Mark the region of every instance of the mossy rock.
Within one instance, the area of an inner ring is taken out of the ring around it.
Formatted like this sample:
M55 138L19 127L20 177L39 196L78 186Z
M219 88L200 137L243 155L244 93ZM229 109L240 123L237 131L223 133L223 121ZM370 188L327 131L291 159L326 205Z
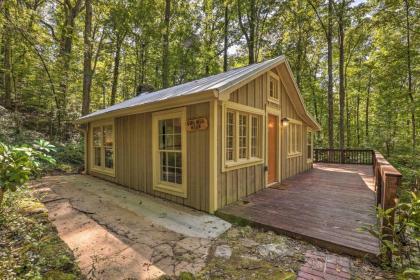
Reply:
M194 275L192 273L188 272L181 272L179 276L179 280L194 280L196 279Z

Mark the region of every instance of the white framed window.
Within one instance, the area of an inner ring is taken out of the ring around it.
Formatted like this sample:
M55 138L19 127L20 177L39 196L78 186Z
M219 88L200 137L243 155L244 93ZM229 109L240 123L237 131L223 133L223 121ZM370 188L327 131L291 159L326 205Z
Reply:
M263 146L263 141L262 124L264 120L264 110L259 109L232 102L226 102L223 104L222 117L222 124L223 128L222 133L223 142L222 146L223 152L223 161L222 170L224 171L254 165L263 162L262 156Z
M307 132L307 162L312 162L313 160L313 133L312 131L308 129Z
M186 107L154 113L152 114L152 135L153 163L153 189L159 191L183 197L187 197L186 166Z
M275 103L279 103L280 91L280 81L278 76L272 72L270 72L272 71L268 72L268 101Z
M289 124L287 130L287 141L288 155L289 157L298 156L302 154L302 124L300 121L294 120L289 119Z
M92 153L91 168L94 171L108 175L115 176L115 148L114 125L114 121L101 121L103 122L92 123L92 142L91 149Z

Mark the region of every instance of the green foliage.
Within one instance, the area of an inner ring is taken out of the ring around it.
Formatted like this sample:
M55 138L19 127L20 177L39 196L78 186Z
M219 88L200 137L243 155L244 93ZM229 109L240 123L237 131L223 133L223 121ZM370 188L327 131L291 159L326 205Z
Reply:
M377 214L379 219L384 221L383 231L371 225L362 228L379 239L381 243L382 256L386 256L388 251L392 253L392 263L387 263L402 271L404 275L408 277L416 274L420 275L420 196L412 191L408 196L409 198L407 202L400 202L393 208L385 210L379 207L377 210ZM391 222L394 216L395 213L394 223L392 224Z
M49 155L50 152L54 151L54 146L47 141L43 140L38 140L32 145L10 146L0 142L0 187L2 192L11 191L16 191L16 189L22 186L33 177L39 176L42 170L48 165L54 165L56 160Z

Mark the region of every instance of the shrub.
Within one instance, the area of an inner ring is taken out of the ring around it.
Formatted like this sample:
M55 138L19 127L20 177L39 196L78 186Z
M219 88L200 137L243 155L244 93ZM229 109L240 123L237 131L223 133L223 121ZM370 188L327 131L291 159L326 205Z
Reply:
M55 165L55 160L48 154L54 150L54 146L47 141L43 140L38 140L33 145L11 146L0 142L0 206L2 202L4 193L7 191L16 191L16 189L22 186L33 177L39 176L44 168L48 165Z

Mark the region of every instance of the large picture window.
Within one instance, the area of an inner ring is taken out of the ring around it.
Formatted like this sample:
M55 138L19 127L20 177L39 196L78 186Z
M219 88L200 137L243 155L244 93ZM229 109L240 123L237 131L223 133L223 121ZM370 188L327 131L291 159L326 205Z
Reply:
M301 155L302 151L302 126L301 122L291 120L289 125L288 126L288 156L296 156Z
M185 126L186 118L186 112L185 108L181 108L155 113L153 115L153 140L154 182L154 190L156 190L180 196L186 197L186 130Z
M229 102L224 105L223 116L224 133L223 137L224 161L223 170L238 168L249 165L257 164L263 161L262 156L262 125L264 112L265 111L231 102Z
M109 122L95 123L92 126L92 169L95 171L107 174L108 175L115 175L114 160L114 126L113 121Z

